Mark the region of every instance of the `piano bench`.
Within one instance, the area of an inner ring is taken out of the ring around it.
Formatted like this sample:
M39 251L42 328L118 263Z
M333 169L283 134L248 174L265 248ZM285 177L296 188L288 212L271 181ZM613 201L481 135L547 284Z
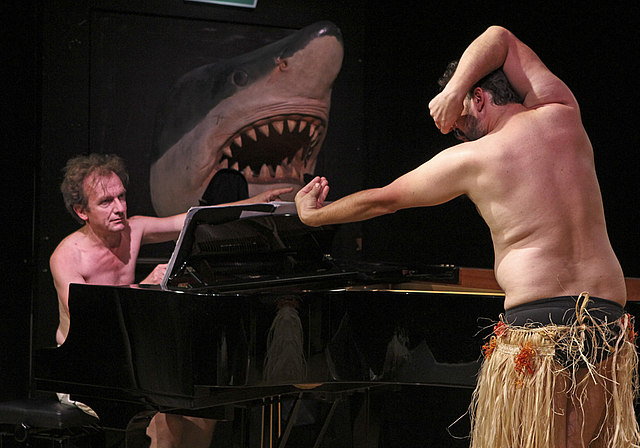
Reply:
M105 446L104 433L100 425L99 419L89 415L76 407L60 403L55 395L0 402L0 433L3 437L0 441L0 447L22 446L37 447L85 447L89 448ZM5 435L13 436L18 445L4 444L3 440Z

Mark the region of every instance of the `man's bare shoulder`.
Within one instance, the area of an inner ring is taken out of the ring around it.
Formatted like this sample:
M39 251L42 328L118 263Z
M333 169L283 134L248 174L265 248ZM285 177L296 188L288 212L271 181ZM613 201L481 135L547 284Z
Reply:
M582 129L580 109L576 101L572 104L552 103L544 104L530 109L524 114L524 118L528 121L534 122L547 127L547 131L556 129L560 130L569 128L577 131Z
M471 141L467 141L457 144L442 151L441 154L456 160L460 163L466 165L467 169L472 168L480 168L487 163L488 159L494 157L498 153L504 137L500 135L488 134L479 139Z
M127 219L127 224L130 230L131 234L132 241L137 242L137 244L144 244L143 240L145 234L150 230L148 229L153 229L154 222L160 219L159 218L142 215L135 215Z
M128 221L131 232L132 241L142 244L157 243L169 241L177 238L182 228L186 214L181 214L167 217L156 217L140 215L132 216Z
M64 278L82 275L83 267L83 253L87 252L88 238L82 228L69 235L61 241L52 254L49 261L50 268L54 277L54 280Z
M127 222L132 231L135 232L143 231L148 225L159 218L149 216L141 215L136 215L128 218Z
M51 261L71 261L75 258L77 258L86 245L88 239L82 228L81 228L64 238L58 245L51 256Z
M536 147L538 151L548 150L552 152L556 150L556 144L566 139L577 137L582 138L585 134L581 122L579 108L557 103L551 103L532 108L522 109L515 113L508 116L500 127L481 138L468 144L473 146L474 153L480 159L487 157L501 157L507 154L511 156L521 153L530 155L532 147Z
M153 219L152 217L140 215L136 215L134 216L128 217L128 222L131 224L139 225L140 224L150 220Z

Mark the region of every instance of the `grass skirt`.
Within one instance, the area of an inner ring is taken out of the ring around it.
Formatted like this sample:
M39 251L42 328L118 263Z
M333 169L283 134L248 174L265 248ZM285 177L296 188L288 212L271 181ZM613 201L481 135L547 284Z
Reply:
M583 409L584 396L581 382L597 382L607 389L605 420L595 434L595 441L589 446L600 448L640 447L640 433L634 410L634 399L638 390L637 367L638 358L634 342L633 318L626 314L616 321L622 331L613 332L607 322L594 322L585 308L576 312L576 322L567 326L550 325L539 328L510 326L503 322L497 323L489 343L484 346L485 356L470 408L472 424L472 448L555 448L555 416L564 412L561 404L554 402L554 390L563 384L567 384L565 392L579 411ZM586 349L603 340L610 362L599 364L597 351ZM556 350L563 351L568 359L561 364L556 360ZM578 380L578 368L586 366L588 373L582 380ZM607 370L600 367L611 363L612 368Z

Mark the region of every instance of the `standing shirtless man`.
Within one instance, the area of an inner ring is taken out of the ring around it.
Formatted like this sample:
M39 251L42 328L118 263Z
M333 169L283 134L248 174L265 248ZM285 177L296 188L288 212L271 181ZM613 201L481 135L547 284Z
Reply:
M297 194L296 202L301 220L310 226L358 221L408 208L437 205L464 194L471 199L490 228L495 254L495 276L505 295L505 313L485 351L485 359L471 408L473 420L472 447L587 447L596 439L599 447L638 446L640 436L633 409L633 383L635 351L631 338L630 320L623 310L626 300L626 289L622 270L609 242L591 144L582 124L578 104L568 87L547 69L534 52L503 27L491 27L467 47L458 63L452 64L441 81L442 91L428 104L436 126L444 133L453 132L464 143L451 147L385 187L361 191L324 206L329 187L325 178L316 178Z
M66 339L69 329L70 317L68 301L69 284L80 283L107 285L126 285L134 283L136 262L141 245L169 241L177 238L182 228L186 214L163 218L140 216L127 218L126 189L128 178L123 162L119 157L111 155L92 154L71 159L66 165L62 191L67 209L83 226L65 238L55 250L50 259L50 266L58 297L60 321L56 337L58 344L62 344ZM150 424L151 446L159 448L180 447L196 448L209 446L216 421L207 419L184 417L176 415L156 414ZM237 203L263 202L277 199L279 195L290 192L290 188L265 191L257 196ZM142 283L160 284L168 265L161 263Z

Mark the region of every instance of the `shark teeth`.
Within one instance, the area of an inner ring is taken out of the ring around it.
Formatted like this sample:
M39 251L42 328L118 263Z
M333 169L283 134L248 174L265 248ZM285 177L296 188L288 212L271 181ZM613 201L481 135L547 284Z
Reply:
M296 179L301 178L301 176L293 165L285 163L284 159L281 164L276 167L275 174L275 179L283 179L292 178Z
M284 128L284 121L276 121L272 123L271 124L276 131L280 134L283 134Z
M247 166L241 171L247 179L253 177L253 173L250 167L248 166Z
M250 129L244 134L247 135L251 140L256 141L257 141L257 137L256 130L254 129Z
M269 137L269 125L267 124L261 126L259 126L258 129L259 132L266 137Z
M276 180L294 180L302 183L304 174L309 162L317 153L324 131L323 122L318 118L293 115L261 120L243 129L229 139L219 152L219 168L228 167L242 172L249 182L272 182Z
M265 178L271 177L275 177L275 173L268 165L264 164L263 164L260 170L260 173L258 177Z

